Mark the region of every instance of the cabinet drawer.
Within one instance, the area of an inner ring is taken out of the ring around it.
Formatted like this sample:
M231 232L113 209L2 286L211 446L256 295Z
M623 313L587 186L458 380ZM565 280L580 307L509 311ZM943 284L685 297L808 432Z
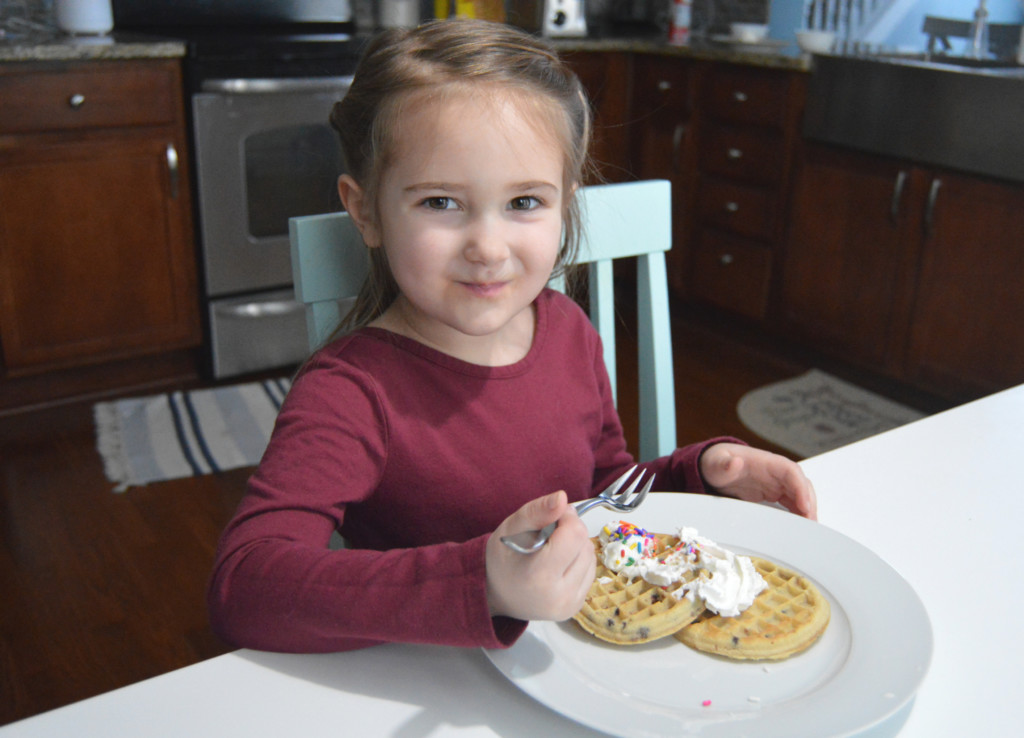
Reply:
M786 74L762 70L716 65L708 73L705 102L710 115L721 120L781 127L785 125L790 77Z
M684 118L689 117L691 110L689 87L690 81L689 66L685 60L675 57L666 57L639 55L634 62L634 97L643 104L637 108L645 113L650 111L667 112Z
M698 201L698 212L702 222L716 225L741 235L768 240L773 234L775 219L775 194L771 189L704 178L700 185Z
M700 155L701 170L726 177L767 184L776 183L781 178L786 156L784 143L781 137L772 132L754 128L718 128L707 131Z
M770 249L733 236L705 228L701 230L694 258L692 294L697 298L717 306L748 317L760 320L765 317L770 283L772 255Z
M176 109L181 103L175 63L109 62L77 65L65 70L27 71L8 68L0 77L0 133L22 133L105 127L166 124L174 122Z

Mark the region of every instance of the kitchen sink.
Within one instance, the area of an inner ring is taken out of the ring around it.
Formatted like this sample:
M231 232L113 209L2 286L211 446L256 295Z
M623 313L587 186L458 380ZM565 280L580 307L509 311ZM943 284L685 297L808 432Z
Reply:
M1024 116L1024 68L1017 66L973 66L961 57L922 58L816 55L810 79L803 128L807 138L917 162L948 167L966 172L1024 182L1024 137L1019 133Z
M994 58L977 58L965 56L926 54L921 54L880 54L873 58L889 63L928 67L951 70L961 69L967 72L988 72L1013 76L1024 75L1024 66L1019 65L1015 60Z
M1019 69L1020 65L1014 60L987 58L978 58L961 56L941 55L932 55L924 60L931 63L979 69Z

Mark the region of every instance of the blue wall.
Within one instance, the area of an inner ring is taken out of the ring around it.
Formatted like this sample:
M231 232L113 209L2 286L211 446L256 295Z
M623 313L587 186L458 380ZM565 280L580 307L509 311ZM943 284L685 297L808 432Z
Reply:
M890 11L897 19L883 39L871 39L887 46L919 50L924 50L928 38L921 32L924 16L929 15L972 21L978 0L902 0ZM782 39L792 39L795 30L804 26L805 0L769 0L769 10L770 37ZM1021 4L1024 0L988 0L989 22L1018 23L1024 22L1024 9Z
M964 20L972 20L978 3L967 0L917 0L908 3L906 15L900 23L895 26L884 43L891 46L903 47L924 50L928 38L920 31L925 16L929 15ZM986 5L989 13L989 22L1002 23L1020 23L1024 18L1024 11L1018 0L988 0Z

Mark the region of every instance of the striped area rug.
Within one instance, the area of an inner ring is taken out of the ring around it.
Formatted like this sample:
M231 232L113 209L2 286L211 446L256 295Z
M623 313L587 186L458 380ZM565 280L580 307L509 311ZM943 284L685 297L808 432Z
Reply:
M290 386L290 379L281 378L272 380L190 391L176 391L161 395L99 403L94 406L98 450L103 459L106 475L115 485L115 491L159 481L200 475L257 464L265 449L280 406Z

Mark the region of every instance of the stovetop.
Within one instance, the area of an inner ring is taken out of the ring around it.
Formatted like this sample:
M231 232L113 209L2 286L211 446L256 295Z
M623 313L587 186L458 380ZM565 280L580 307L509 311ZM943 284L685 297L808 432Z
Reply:
M369 36L355 34L351 23L311 25L234 27L230 29L195 27L161 27L158 35L185 40L187 47L185 62L186 82L190 90L196 90L208 79L295 78L352 75Z

